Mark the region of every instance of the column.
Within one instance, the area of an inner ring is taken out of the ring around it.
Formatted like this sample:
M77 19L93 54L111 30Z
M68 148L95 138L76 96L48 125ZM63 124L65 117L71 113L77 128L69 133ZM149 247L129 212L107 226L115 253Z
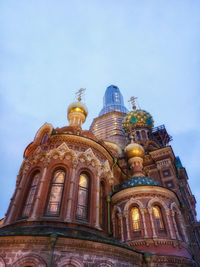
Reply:
M14 212L14 211L20 199L21 189L24 188L25 183L25 179L27 172L29 168L28 164L27 166L24 167L24 169L22 177L20 183L16 189L16 193L13 195L15 195L13 200L12 198L10 205L10 209L8 211L8 216L5 221L3 225L5 225L9 224L13 216Z
M101 229L99 221L99 217L100 209L99 211L100 207L99 208L100 204L100 184L99 173L97 174L96 185L96 214L95 227L99 229Z
M119 213L118 216L120 220L121 236L121 241L124 242L124 235L123 222L123 213Z
M178 230L177 225L175 219L175 214L173 210L172 213L172 217L175 230L177 239L180 240L181 240Z
M155 227L152 214L152 208L148 208L149 213L150 215L150 219L152 228L153 238L157 238L157 233L156 235Z
M78 164L78 163L75 159L72 163L72 174L70 182L70 189L68 201L67 206L67 213L65 221L67 222L71 222L72 221L71 217L72 203L73 194L75 181L76 175L76 168Z
M35 198L35 199L32 212L31 217L27 220L32 220L36 219L36 218L38 215L38 210L41 197L41 195L44 183L46 179L44 178L46 178L47 166L45 166L45 167L42 174L41 180L40 180L38 192Z
M148 235L146 225L145 217L146 209L144 208L140 208L140 213L141 211L143 225L144 231L144 238L148 238Z
M168 211L166 211L167 224L168 224L170 235L171 239L175 239L175 238L172 228L170 217L170 212Z
M178 216L180 224L181 229L184 236L185 241L188 243L189 240L188 239L185 229L183 219L181 215L179 213Z
M124 215L126 219L127 234L127 237L128 241L131 240L130 231L130 226L129 217L129 213L130 212L126 211L125 210Z

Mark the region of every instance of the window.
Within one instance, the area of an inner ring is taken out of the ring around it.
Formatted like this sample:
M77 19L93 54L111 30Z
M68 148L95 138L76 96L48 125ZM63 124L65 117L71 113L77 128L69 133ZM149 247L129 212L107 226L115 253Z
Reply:
M46 144L46 143L48 137L48 133L45 133L43 136L41 144Z
M137 141L140 141L141 139L140 132L138 131L136 131Z
M154 206L153 208L153 212L155 219L158 230L164 230L164 226L162 217L161 210L159 206Z
M63 190L65 178L65 172L62 170L58 170L56 171L55 171L51 185L50 193L47 207L46 214L47 215L49 215L58 216L60 212L61 202Z
M137 207L133 207L131 210L131 215L132 223L133 231L136 232L140 231L140 216L139 209Z
M170 176L171 175L170 170L164 170L163 172L163 176L166 177Z
M173 188L174 186L173 181L169 181L164 184L169 188Z
M141 132L142 138L144 141L147 137L146 136L146 132L143 130Z
M87 220L88 216L88 198L89 180L88 176L84 173L83 172L80 176L79 182L78 195L77 207L76 214L76 218L82 220Z
M31 209L34 201L36 189L39 177L40 172L36 172L33 176L33 178L31 186L26 200L22 215L22 217L28 217L30 214Z

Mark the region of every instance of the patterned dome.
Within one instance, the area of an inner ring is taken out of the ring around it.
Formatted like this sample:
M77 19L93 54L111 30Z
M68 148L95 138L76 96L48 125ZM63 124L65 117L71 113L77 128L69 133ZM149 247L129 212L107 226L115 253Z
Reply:
M140 176L136 177L133 177L124 182L121 186L120 189L131 188L129 187L140 186L146 186L150 185L157 186L159 185L153 178L145 176L146 177Z
M144 110L138 109L139 110L134 110L129 112L125 118L122 124L122 127L125 133L127 133L134 128L136 127L134 126L144 127L153 128L154 126L154 122L152 117L149 113Z

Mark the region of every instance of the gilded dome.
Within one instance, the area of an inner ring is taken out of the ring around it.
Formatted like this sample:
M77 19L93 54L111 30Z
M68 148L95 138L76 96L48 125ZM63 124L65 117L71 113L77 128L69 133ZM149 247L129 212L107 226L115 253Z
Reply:
M81 113L85 115L85 117L87 117L88 111L87 107L81 102L74 102L68 106L68 110L67 112L69 117L69 114L73 112L77 112Z
M154 126L154 122L152 117L149 113L144 110L138 109L139 110L134 110L129 112L125 118L122 123L122 127L125 133L128 133L129 131L130 130L136 127L136 126L143 127L153 128Z
M145 152L142 146L136 143L130 143L127 147L126 145L125 152L125 153L128 158L129 160L129 158L138 157L143 157L145 153Z

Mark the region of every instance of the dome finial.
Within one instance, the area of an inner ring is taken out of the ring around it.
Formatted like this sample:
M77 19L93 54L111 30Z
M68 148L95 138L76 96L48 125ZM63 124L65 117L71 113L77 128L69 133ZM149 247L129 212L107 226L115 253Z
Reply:
M128 102L130 102L132 105L133 110L136 110L136 106L135 99L136 101L137 97L132 96Z
M84 93L86 89L87 88L81 88L76 92L77 100L80 102L82 100L82 96Z

